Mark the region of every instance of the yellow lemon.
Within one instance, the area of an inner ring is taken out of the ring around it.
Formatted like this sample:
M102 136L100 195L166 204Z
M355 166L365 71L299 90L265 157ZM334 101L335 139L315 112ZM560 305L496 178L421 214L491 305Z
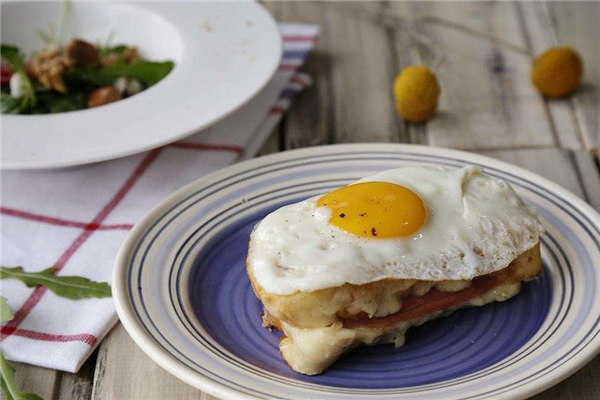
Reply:
M408 121L415 122L421 122L426 121L432 118L436 111L440 94L440 88L436 77L427 67L421 66L411 66L404 69L396 78L393 89L397 111L401 117Z
M531 75L531 79L534 85L540 93L547 97L554 98L565 96L575 90L578 86L580 82L583 70L582 62L578 53L570 47L555 47L548 50L534 60Z

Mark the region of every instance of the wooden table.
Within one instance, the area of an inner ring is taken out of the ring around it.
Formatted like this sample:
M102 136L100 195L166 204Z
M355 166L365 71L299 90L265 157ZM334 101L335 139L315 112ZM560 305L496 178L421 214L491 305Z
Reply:
M322 35L305 68L314 78L314 85L296 99L289 113L262 149L262 154L315 145L354 142L397 142L436 145L477 152L523 166L557 182L600 209L600 177L598 160L600 141L600 2L530 3L333 3L267 2L267 6L279 20L317 23L322 26ZM134 344L119 323L77 375L18 364L17 379L25 390L38 393L45 399L161 399L213 399L168 374L152 361ZM579 50L585 62L584 84L571 99L544 101L529 84L530 59L526 55L459 27L455 23L503 39L535 54L555 44L570 45ZM410 125L398 118L393 106L391 85L397 73L404 67L422 61L431 66L444 53L446 61L437 69L442 88L440 110L436 118L426 125ZM563 383L539 395L535 399L600 399L600 357L596 359Z

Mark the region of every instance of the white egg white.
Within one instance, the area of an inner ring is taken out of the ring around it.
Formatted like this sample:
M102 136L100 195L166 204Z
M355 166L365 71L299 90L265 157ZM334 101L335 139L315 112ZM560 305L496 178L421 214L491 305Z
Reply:
M356 182L388 182L404 186L419 195L425 203L428 211L427 222L410 237L384 239L355 236L328 223L331 213L327 207L316 207L317 197L280 208L263 219L256 227L251 235L248 264L255 279L267 292L282 295L301 291L308 292L349 283L359 285L384 279L455 280L469 279L505 268L517 256L537 244L543 229L534 210L524 204L507 182L483 174L479 167L471 166L459 169L448 169L437 167L408 167L384 171Z

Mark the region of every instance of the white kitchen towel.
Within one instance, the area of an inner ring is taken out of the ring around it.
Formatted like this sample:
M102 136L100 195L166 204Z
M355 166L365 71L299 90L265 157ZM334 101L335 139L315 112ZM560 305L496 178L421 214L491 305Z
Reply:
M280 29L284 39L284 54L281 66L273 79L261 93L233 115L209 129L176 143L141 154L107 162L67 169L33 172L3 172L1 186L1 263L5 266L21 266L27 271L39 271L55 265L58 274L83 276L96 281L109 281L117 250L133 224L150 209L175 190L209 173L255 154L288 108L292 97L310 83L309 77L298 72L315 42L319 30L317 26L301 24L281 24ZM118 319L111 299L87 299L74 301L59 297L41 287L30 289L17 280L3 279L1 288L15 317L1 329L2 350L7 359L75 373Z

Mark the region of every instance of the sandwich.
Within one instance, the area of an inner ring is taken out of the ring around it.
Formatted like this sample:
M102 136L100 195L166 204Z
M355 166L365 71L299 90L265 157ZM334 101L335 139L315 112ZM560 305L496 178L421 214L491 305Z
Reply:
M358 346L391 343L398 347L403 346L407 329L464 308L507 300L519 293L522 284L539 276L542 271L539 240L543 228L534 210L525 204L507 182L484 174L478 166L455 169L436 167L406 167L381 172L326 194L283 207L266 216L254 229L250 238L246 269L254 291L264 307L263 326L281 331L280 352L290 367L299 373L313 375L321 373L345 353Z

